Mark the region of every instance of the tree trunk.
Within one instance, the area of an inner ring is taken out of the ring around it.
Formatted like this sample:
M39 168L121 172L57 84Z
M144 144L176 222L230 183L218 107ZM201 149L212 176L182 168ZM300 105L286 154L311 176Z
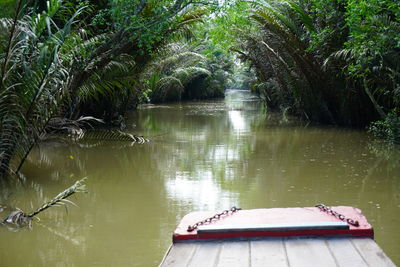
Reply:
M383 119L387 116L386 115L382 108L378 103L370 91L368 87L368 83L366 78L364 77L363 81L364 87L364 89L366 93L370 99L374 107L378 113L381 118L382 119Z

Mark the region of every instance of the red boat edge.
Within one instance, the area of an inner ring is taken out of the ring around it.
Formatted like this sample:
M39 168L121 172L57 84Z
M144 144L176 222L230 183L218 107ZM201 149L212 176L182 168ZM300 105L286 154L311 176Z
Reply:
M225 240L270 238L285 237L308 237L331 236L364 237L373 238L374 232L372 227L359 209L348 206L336 206L324 211L321 207L287 208L255 209L249 210L235 210L224 215L215 217L215 211L202 211L192 212L183 217L173 234L173 243L183 242ZM188 226L196 225L197 222L205 222L200 225L191 231L188 231ZM207 222L203 220L214 217ZM349 224L346 219L350 219Z

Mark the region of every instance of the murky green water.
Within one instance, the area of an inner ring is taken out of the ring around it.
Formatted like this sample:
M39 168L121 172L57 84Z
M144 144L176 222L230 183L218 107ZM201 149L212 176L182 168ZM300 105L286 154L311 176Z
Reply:
M193 210L214 210L225 209L235 205L248 209L258 208L298 206L312 206L319 203L331 205L351 205L361 208L375 227L377 242L396 263L400 265L400 148L389 149L374 142L362 131L322 127L307 126L295 121L286 121L276 115L265 115L258 101L243 91L229 91L225 100L144 107L130 115L128 130L149 137L153 142L141 145L118 142L93 142L76 145L71 145L53 142L42 144L32 153L23 171L29 179L24 183L12 184L1 189L0 203L10 205L28 211L38 206L82 177L88 176L89 193L77 195L71 198L79 207L69 206L68 213L61 207L51 208L40 215L40 222L33 223L33 229L15 232L0 228L0 266L157 266L169 245L173 229L182 216Z

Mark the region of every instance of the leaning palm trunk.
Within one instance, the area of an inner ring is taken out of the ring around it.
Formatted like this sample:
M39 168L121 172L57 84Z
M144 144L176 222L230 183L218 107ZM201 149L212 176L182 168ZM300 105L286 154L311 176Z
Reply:
M371 101L371 102L376 110L380 117L380 119L384 119L386 116L386 115L381 106L380 106L371 92L369 88L368 82L366 77L364 77L363 81L364 89L367 95Z

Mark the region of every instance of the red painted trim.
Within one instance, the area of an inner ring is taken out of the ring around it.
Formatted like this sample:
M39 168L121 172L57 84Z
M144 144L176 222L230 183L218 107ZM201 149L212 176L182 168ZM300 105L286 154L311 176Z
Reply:
M174 242L180 242L184 241L228 239L239 238L253 238L283 237L308 236L312 237L325 236L339 236L362 237L368 237L373 238L374 234L372 227L360 210L353 207L343 206L338 206L331 209L359 222L358 228L350 224L350 229L306 229L269 231L268 229L252 231L245 229L240 232L231 231L221 232L213 232L199 234L196 230L192 232L187 231L188 226L212 216L216 212L210 211L189 213L181 221L174 232L173 239ZM304 223L338 222L340 220L316 207L309 207L307 208L279 208L265 209L241 210L230 216L226 216L220 220L212 222L215 226L221 227L226 226L237 227L251 225L275 224L286 223L294 224L299 223Z
M364 237L368 237L373 238L374 234L372 229L360 229L340 230L334 229L336 230L316 230L294 231L273 231L269 232L265 231L261 232L241 232L219 233L200 234L182 235L173 235L173 242L178 242L194 240L220 239L239 238L245 238L268 237L285 237L308 236L345 236Z

